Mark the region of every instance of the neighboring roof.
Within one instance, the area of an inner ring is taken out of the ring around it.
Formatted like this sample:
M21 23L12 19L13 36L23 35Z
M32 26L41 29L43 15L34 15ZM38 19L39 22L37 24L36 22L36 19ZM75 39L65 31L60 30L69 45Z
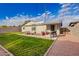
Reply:
M62 26L63 24L62 28L67 28L68 27L70 23L79 23L79 17L77 16L65 16L67 17L63 17L62 20Z

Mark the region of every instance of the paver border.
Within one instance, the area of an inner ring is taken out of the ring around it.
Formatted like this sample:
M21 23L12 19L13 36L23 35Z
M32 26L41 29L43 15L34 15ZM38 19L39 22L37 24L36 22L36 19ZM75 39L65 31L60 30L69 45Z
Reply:
M1 45L0 46L3 50L9 54L9 56L15 56L13 54L6 49Z
M57 41L59 36L58 36L51 45L45 53L44 56L47 56L48 53L52 47L52 45L53 47L56 41Z

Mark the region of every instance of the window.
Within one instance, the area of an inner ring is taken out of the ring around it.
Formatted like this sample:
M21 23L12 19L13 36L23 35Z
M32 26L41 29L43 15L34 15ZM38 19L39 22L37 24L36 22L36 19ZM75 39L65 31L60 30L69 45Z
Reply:
M34 26L32 26L32 31L35 31L36 29L36 27Z

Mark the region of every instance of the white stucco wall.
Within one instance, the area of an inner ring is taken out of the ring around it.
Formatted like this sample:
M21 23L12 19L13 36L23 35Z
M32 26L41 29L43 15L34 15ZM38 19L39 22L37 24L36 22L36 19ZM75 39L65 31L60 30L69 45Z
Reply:
M32 29L31 31L31 26L23 26L22 28L22 32L25 32L30 31L31 33ZM23 28L24 28L24 29L23 30Z
M39 25L34 27L36 27L36 33L41 33L42 31L46 31L46 25ZM32 30L32 26L23 26L22 28L22 32L28 32L26 31L34 32ZM24 29L23 30L23 28L24 28Z
M40 33L44 31L45 32L46 31L50 31L51 30L49 26L48 25L49 29L47 29L47 25L42 24L38 25L38 24L34 22L29 22L29 23L24 25L23 27L22 25L22 32L29 32L27 31L32 32L33 32L32 27L33 24L37 24L35 27L36 27L36 33ZM55 26L55 30L58 36L60 33L60 24L54 24Z
M36 33L40 33L44 31L45 33L46 29L46 25L39 25L41 26L36 26Z
M60 33L60 24L56 24L55 27L55 29L58 36Z

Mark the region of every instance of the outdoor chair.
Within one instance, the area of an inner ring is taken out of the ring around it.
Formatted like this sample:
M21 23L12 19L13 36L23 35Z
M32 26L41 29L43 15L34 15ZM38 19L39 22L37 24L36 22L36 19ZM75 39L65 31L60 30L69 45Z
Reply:
M57 37L56 31L55 31L51 32L51 33L50 37L53 38L53 37Z

